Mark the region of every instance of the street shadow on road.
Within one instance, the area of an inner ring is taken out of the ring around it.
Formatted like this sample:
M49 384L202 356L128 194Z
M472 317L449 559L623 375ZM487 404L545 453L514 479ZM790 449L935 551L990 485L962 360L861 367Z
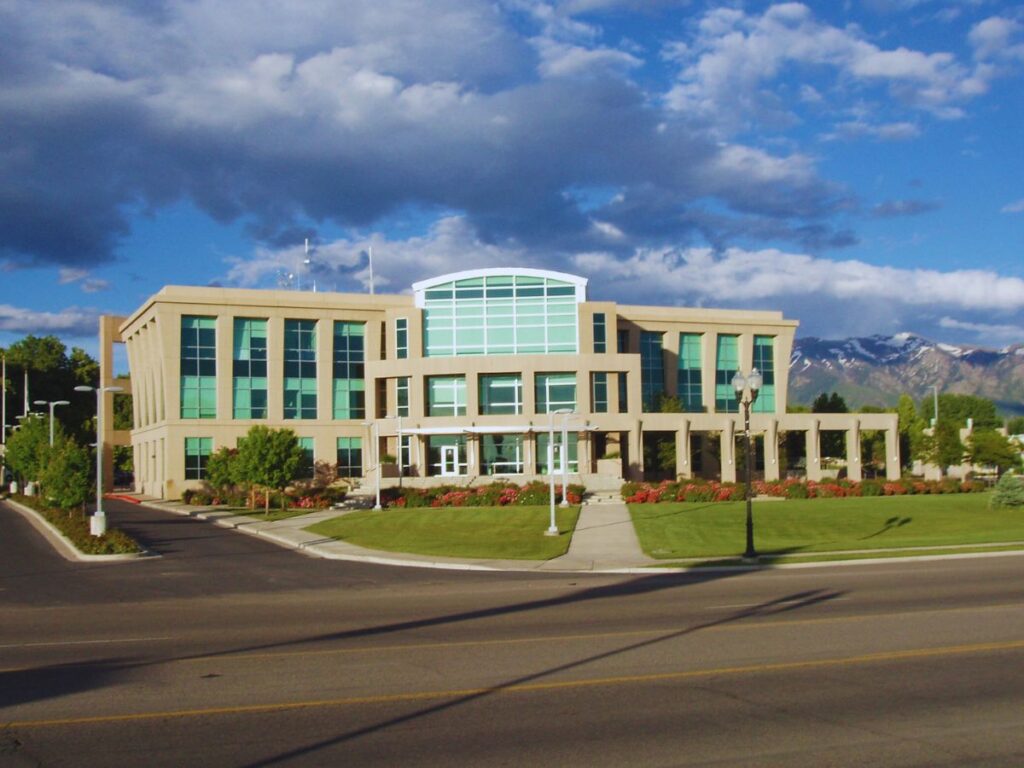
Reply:
M656 645L685 637L699 632L746 619L761 618L803 609L843 597L844 592L815 589L796 593L764 602L729 614L725 616L641 641L518 677L488 688L463 695L364 727L342 733L337 736L284 752L247 764L242 768L260 768L308 756L325 749L333 747L398 726L435 715L506 692L521 690L552 676Z

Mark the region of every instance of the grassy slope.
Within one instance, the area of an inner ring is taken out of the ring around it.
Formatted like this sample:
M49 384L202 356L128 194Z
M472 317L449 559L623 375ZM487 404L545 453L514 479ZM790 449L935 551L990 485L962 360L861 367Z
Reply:
M794 552L821 552L919 546L937 546L991 542L1024 541L1024 512L988 509L989 494L940 495L799 500L753 504L756 548L763 554ZM745 505L741 502L713 504L677 503L631 505L631 512L644 550L655 558L685 558L739 555L744 548Z
M354 512L313 525L306 530L368 548L418 554L470 558L546 560L566 553L579 513L579 506L557 510L557 523L562 535L550 537L543 535L549 524L549 508L545 506L520 507L463 507L396 509Z

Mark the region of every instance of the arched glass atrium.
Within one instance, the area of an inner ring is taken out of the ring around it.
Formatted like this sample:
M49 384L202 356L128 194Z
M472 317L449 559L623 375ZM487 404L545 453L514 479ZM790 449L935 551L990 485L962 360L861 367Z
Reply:
M480 270L449 276L443 282L429 281L415 285L417 305L423 309L424 357L533 354L572 354L578 352L579 340L577 304L584 300L585 281L570 275L551 277L552 273L533 270Z

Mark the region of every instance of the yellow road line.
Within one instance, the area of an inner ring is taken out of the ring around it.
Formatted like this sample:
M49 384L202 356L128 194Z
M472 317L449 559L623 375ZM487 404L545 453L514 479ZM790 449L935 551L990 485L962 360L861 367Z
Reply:
M542 682L490 687L400 693L396 694L195 709L147 712L38 720L14 721L0 724L2 728L19 729L115 723L147 720L253 714L268 712L374 704L406 703L425 700L454 699L496 694L547 692L595 687L685 680L699 678L857 665L1012 650L1024 650L1024 639L1011 641L973 644L883 652L853 656L660 673L594 678L579 680Z
M824 617L805 619L748 621L740 619L736 622L717 624L711 619L685 626L656 629L540 636L520 638L502 638L489 640L446 641L365 646L356 648L336 648L309 650L274 651L202 656L177 660L168 660L167 663L208 663L212 661L240 661L270 658L309 656L361 654L379 652L412 651L468 647L546 643L582 640L594 640L679 634L691 631L705 632L711 631L758 630L769 628L863 621L872 619L889 618L905 619L909 616L1008 609L1020 610L1021 603L934 609L920 611L879 613L836 617Z

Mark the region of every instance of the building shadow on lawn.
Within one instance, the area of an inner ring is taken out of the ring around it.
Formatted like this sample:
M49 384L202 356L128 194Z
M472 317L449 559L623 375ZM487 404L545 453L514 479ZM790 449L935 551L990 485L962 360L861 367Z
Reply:
M295 749L269 756L257 762L247 764L244 768L260 768L299 758L401 725L435 715L503 693L524 689L554 675L579 668L710 629L750 618L761 618L806 608L842 597L846 593L816 589L796 593L764 602L732 613L724 617L693 625L677 631L667 632L657 637L625 645L617 649L588 656L563 664L511 679L503 683L470 693L368 726L350 731ZM542 602L562 602L555 600Z

